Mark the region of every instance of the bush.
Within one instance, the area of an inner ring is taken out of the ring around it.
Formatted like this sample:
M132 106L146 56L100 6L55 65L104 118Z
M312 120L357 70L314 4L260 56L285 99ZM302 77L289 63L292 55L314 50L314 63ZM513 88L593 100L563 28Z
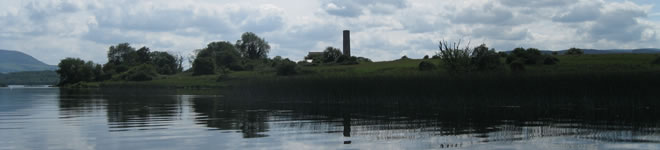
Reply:
M483 44L474 49L471 56L471 63L477 71L491 71L495 70L500 69L502 64L500 60L500 55L497 54L494 49L490 50L485 46L487 45Z
M157 69L153 65L147 64L144 64L137 66L130 69L128 71L121 75L122 80L133 81L148 81L153 79L158 76Z
M551 56L546 56L544 60L544 64L547 65L553 65L558 63L559 61L559 59L555 57Z
M578 48L569 48L571 49L567 50L565 54L568 55L580 55L584 54L583 50L582 50Z
M442 58L438 55L434 55L433 54L432 59L440 59Z
M512 72L524 72L525 70L524 63L519 60L515 61L514 61L510 64L510 68Z
M298 69L296 63L291 61L287 59L285 59L285 61L277 65L279 66L276 67L277 71L277 75L283 76L294 75L298 73Z
M437 66L432 63L428 61L422 61L418 66L418 68L420 71L424 71L433 70L436 68L436 67Z
M656 65L660 65L660 56L658 56L650 63Z
M422 58L425 59L429 59L429 57L430 56L426 55Z
M498 52L498 54L500 57L504 57L505 58L509 56L509 54L505 52Z
M405 55L401 57L400 60L409 60L409 58Z
M368 58L362 57L357 57L357 62L360 63L366 62L369 63L373 61Z
M198 58L194 60L193 65L193 74L194 76L198 75L202 75L215 74L215 70L216 66L214 61L212 58L206 57L202 57L204 58Z

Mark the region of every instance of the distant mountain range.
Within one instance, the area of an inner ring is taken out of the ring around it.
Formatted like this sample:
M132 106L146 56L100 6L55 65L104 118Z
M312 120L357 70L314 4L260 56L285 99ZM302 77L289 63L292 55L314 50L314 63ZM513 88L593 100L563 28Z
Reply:
M6 50L0 50L0 73L20 72L27 71L33 71L56 70L58 66L49 65L38 60L31 56L24 53L18 51Z

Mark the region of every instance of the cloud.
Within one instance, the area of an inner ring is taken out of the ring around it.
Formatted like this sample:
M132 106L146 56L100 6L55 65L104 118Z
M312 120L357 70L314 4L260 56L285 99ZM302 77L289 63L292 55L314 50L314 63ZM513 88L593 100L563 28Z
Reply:
M323 2L322 9L329 14L342 17L356 17L366 14L364 13L379 14L391 14L395 12L400 9L406 8L408 5L406 0L328 0Z
M526 22L521 20L512 10L499 6L494 3L488 3L479 6L473 7L469 7L461 9L455 14L450 18L453 23L466 24L482 24L505 25L516 25L521 24ZM530 19L526 21L531 21Z
M621 42L629 42L641 40L643 33L651 27L641 24L638 20L648 15L647 10L650 9L628 2L623 3L613 3L608 5L603 8L601 16L592 23L586 30L588 35L595 40L605 40Z
M657 32L660 28L659 20L648 17L658 14L649 3L608 0L469 0L452 2L432 0L312 0L303 2L292 0L273 1L261 0L234 1L228 0L209 0L187 1L169 0L151 1L105 0L31 0L27 1L0 1L0 49L13 49L23 51L51 64L56 64L65 57L79 57L101 63L105 62L105 52L109 46L124 42L128 42L135 46L147 46L159 51L163 50L186 55L212 41L237 41L243 32L254 32L269 41L272 48L270 56L282 55L298 61L310 51L319 51L328 46L341 47L341 30L351 30L353 53L379 61L396 59L404 55L419 57L437 52L437 40L472 40L474 44L482 42L500 51L520 46L544 49L565 49L574 46L584 48L625 48L658 47Z

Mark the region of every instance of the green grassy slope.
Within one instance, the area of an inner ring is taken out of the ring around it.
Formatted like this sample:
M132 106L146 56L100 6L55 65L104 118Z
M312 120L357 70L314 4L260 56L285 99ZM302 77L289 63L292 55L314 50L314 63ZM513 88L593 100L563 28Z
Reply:
M152 81L140 82L114 81L110 81L91 83L85 83L73 86L110 87L122 87L126 86L145 87L192 88L214 88L223 87L240 84L245 81L262 80L278 80L283 79L287 80L304 79L360 78L382 77L403 79L408 78L439 78L449 77L448 73L444 70L440 60L436 59L420 60L422 59L411 59L381 62L365 63L355 65L308 66L301 67L302 73L298 75L290 76L276 76L273 70L246 71L232 72L227 76L220 78L219 75L193 76L189 73L181 73L176 75L166 76L161 76ZM526 65L526 71L521 76L548 78L552 78L558 76L585 76L599 76L613 74L623 77L627 75L635 75L651 73L660 73L660 65L651 65L650 62L658 56L655 54L602 54L598 55L592 55L570 56L565 55L557 56L561 61L555 65ZM503 77L512 76L507 66L500 73L474 73L469 76L489 79L492 76ZM433 71L419 71L417 67L421 61L430 61L439 67ZM520 76L519 73L514 76Z

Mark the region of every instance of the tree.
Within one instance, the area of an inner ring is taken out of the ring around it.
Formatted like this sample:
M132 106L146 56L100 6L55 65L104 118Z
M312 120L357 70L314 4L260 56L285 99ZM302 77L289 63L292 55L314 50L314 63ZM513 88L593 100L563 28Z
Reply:
M67 58L60 61L58 65L59 69L56 71L60 78L60 83L57 85L64 85L77 83L83 81L92 81L96 78L96 74L95 74L97 65L90 61L86 62L78 58Z
M108 63L112 63L116 65L127 65L131 66L136 64L138 56L136 50L127 43L122 43L115 46L111 46L108 51L107 58L108 56Z
M251 32L247 32L243 34L242 34L241 38L242 39L237 41L235 45L239 50L243 58L254 59L262 59L267 58L267 56L270 50L270 47L268 43L265 39L259 37L255 34Z
M323 52L323 62L325 63L329 63L336 62L339 57L343 55L342 54L340 50L336 48L332 47L327 47Z
M157 73L162 74L169 75L174 74L179 72L179 63L177 60L177 58L170 54L166 52L153 51L155 52L151 52L149 59L150 60L151 60L150 64L153 64L157 72Z
M470 56L472 52L468 46L462 49L458 47L460 47L461 41L457 43L450 44L449 42L445 41L439 41L439 47L440 51L438 55L440 55L441 59L444 63L448 70L452 72L468 72L472 70L470 62L471 62Z
M137 53L137 62L143 64L143 63L147 63L151 62L151 57L150 53L151 53L149 48L147 47L143 47L139 49L138 49L136 53Z
M215 70L216 66L212 58L208 57L199 57L195 59L193 63L193 75L202 75L215 74Z
M500 55L493 49L489 50L487 46L483 44L473 49L471 57L471 64L474 65L475 69L481 71L483 71L496 70L500 68L502 64L500 60Z
M569 48L571 49L567 50L565 54L568 55L580 55L584 54L583 50L582 50L578 48Z

